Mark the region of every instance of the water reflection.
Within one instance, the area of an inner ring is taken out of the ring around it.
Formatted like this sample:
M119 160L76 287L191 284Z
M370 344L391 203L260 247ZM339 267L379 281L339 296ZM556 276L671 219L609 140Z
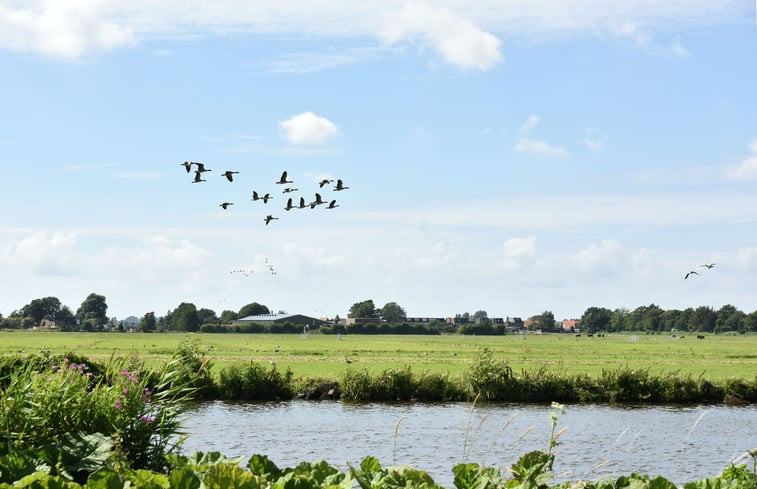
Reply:
M459 403L437 405L415 404L355 404L336 402L316 403L293 401L278 403L230 403L216 402L201 404L191 411L183 424L189 436L182 449L186 453L216 450L228 456L243 456L245 460L255 453L265 454L280 467L291 467L303 461L315 462L323 460L343 470L349 465L357 466L366 455L374 455L384 465L411 465L428 472L440 484L452 488L451 467L463 461L508 468L521 455L531 450L546 449L551 432L550 407L529 405L478 405L472 412L470 405ZM588 406L567 406L566 413L559 415L558 429L569 427L560 438L554 467L558 482L566 480L610 478L635 472L664 476L678 483L714 476L748 449L757 447L757 406L642 407ZM394 437L398 420L403 417L402 421Z

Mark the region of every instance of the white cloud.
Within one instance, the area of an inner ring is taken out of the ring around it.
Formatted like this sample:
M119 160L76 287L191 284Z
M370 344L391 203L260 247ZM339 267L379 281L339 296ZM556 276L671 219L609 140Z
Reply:
M622 248L618 242L614 240L604 240L598 244L595 243L571 256L571 260L575 263L582 272L601 275L618 273L621 269L624 260Z
M567 151L563 146L553 146L546 142L541 140L534 140L525 138L521 138L516 144L514 148L518 153L525 153L546 155L559 156L565 155Z
M101 18L103 7L102 2L95 0L44 0L36 3L30 8L15 9L0 4L0 44L4 45L16 50L39 52L49 56L67 58L76 58L95 52L132 44L134 40L133 30Z
M757 178L757 138L751 140L749 146L751 153L749 156L737 165L732 167L728 168L726 174L727 178L734 180L744 180Z
M536 241L534 235L527 238L515 238L508 240L503 243L503 269L510 271L515 271L520 270L533 261L536 255Z
M583 140L584 144L591 150L596 151L602 148L604 144L605 139L605 135L601 130L594 128L587 128L585 131L585 136Z
M328 139L339 134L339 130L335 124L327 119L316 115L311 110L300 114L295 115L284 121L279 121L279 126L283 130L285 138L292 144L317 144L325 142Z
M447 8L435 8L423 3L408 2L401 10L386 12L382 37L389 45L399 41L420 39L430 43L433 48L440 52L446 61L463 69L474 69L485 71L502 61L501 41L490 33L482 31L471 21Z
M152 179L159 178L162 174L158 172L123 172L121 173L116 173L114 177L121 179Z
M541 120L539 116L535 114L531 114L528 118L522 125L519 130L524 133L531 131Z
M29 268L43 275L67 275L73 273L76 269L76 265L79 261L79 255L77 251L77 234L72 232L53 231L55 232L35 231L18 240L8 242L0 246L0 262L10 267Z

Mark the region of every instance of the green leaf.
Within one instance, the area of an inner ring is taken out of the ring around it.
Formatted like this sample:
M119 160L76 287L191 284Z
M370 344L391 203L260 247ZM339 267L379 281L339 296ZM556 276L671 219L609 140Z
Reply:
M118 473L111 469L107 468L101 468L91 474L87 480L87 489L124 489L124 484Z
M135 487L141 489L169 489L170 486L168 477L166 475L145 470L138 470L129 474L128 478L134 488Z
M169 477L170 489L199 489L201 485L201 481L194 471L186 467L180 467L172 471Z
M270 479L280 477L281 471L267 456L256 454L249 459L247 466L252 474Z
M260 489L260 485L252 474L235 464L227 463L219 463L210 467L206 473L203 481L207 489Z

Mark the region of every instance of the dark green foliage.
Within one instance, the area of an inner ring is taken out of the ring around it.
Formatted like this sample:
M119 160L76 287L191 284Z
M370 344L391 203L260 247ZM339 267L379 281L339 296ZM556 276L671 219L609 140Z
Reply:
M233 365L220 371L218 386L218 392L221 399L228 400L287 400L292 398L295 393L292 387L292 373L289 369L283 374L274 366L268 369L256 362L251 362L245 366Z

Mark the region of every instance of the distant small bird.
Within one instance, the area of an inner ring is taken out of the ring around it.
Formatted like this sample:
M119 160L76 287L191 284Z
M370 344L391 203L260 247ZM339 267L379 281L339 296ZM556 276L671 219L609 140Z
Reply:
M282 193L288 193L293 192L298 190L299 189L295 188L288 187L284 189Z
M233 180L233 175L240 173L237 171L224 171L221 175L226 177L229 182L232 182Z
M294 208L292 204L292 198L289 198L287 201L287 206L286 204L285 210L288 211Z
M300 202L298 208L302 209L307 207L306 203L305 205L305 201L304 197L300 197Z
M263 200L264 203L267 203L268 200L273 198L267 192L264 196L260 197L256 191L253 191L252 200L255 201L259 200Z
M275 182L278 184L282 184L293 183L293 181L288 181L287 178L287 171L283 171L283 172L279 181Z
M224 202L218 205L223 208L225 211L228 207L229 206L234 204L229 202L228 202Z
M337 180L337 184L334 188L335 191L339 191L348 189L351 187L347 187L343 185L343 181L340 179Z
M271 215L267 215L264 220L265 220L265 224L268 225L272 220L276 220L279 218L274 217Z
M691 275L699 275L699 273L693 270L687 273L686 272L684 279L686 279Z
M706 264L700 265L700 267L704 267L708 269L714 268L713 267L717 264L715 263L709 263L711 264Z
M276 362L271 358L270 360L269 358L269 363L270 365L275 367L276 366Z
M354 362L350 359L346 357L345 356L345 362L348 364L350 364Z
M326 185L333 182L335 180L331 179L324 179L319 182L319 187L321 188Z
M190 161L186 161L180 164L185 167L187 173L190 173L191 169L191 166L195 163Z
M325 203L322 199L320 194L315 192L316 200L310 203L310 208L312 209L316 207L318 205L324 204Z
M204 182L207 180L202 179L202 173L199 171L195 171L195 177L193 181L191 182L194 183Z
M212 171L211 169L206 169L204 163L195 162L194 164L196 165L198 169L194 171L198 172L203 173L203 172Z
M336 205L336 200L332 200L326 208L329 209L333 209L340 206L337 203Z

